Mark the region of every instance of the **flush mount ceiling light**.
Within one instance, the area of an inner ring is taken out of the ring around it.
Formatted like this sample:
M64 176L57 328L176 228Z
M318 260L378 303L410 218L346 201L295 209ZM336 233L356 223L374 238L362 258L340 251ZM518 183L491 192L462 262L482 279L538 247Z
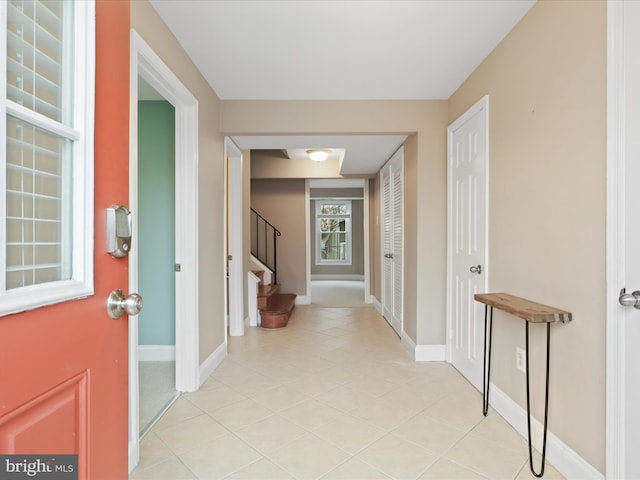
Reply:
M326 149L312 149L306 151L310 159L314 161L319 162L326 160L331 152L330 150Z

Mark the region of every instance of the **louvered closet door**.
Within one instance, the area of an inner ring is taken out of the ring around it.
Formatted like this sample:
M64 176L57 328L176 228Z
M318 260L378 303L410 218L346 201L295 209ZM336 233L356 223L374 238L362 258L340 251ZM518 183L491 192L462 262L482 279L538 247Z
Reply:
M393 316L391 311L393 294L392 284L389 280L392 276L392 263L389 259L389 255L391 251L392 232L391 223L391 182L389 169L385 168L381 172L382 198L382 268L383 272L382 283L382 300L383 314L386 319L390 319Z
M402 171L403 151L401 148L389 161L381 171L382 199L382 263L383 267L382 286L383 293L382 298L383 315L396 332L401 336L402 326L403 286L403 176Z
M403 287L403 202L402 164L400 161L399 165L392 167L392 174L393 207L392 216L393 232L392 255L393 275L392 279L393 285L393 304L391 325L398 334L400 334L402 327Z

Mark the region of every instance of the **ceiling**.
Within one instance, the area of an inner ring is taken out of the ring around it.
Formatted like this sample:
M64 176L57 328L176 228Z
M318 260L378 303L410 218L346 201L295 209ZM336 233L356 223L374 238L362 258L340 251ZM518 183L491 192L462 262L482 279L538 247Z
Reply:
M447 99L509 32L534 4L534 0L217 0L149 0L221 100L372 100ZM398 147L398 136L362 136L351 138L341 137L269 137L235 138L240 147L272 149L345 148L342 174L374 173Z
M341 175L367 175L375 174L406 140L406 135L327 135L307 136L303 135L285 136L279 135L277 136L235 136L231 138L242 149L286 150L290 160L309 161L305 150L315 148L332 150L331 158L342 158Z

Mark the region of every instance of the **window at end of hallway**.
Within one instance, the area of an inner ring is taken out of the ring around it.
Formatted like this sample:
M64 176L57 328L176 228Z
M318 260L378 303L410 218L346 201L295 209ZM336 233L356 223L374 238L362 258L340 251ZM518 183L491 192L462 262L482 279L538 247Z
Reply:
M351 265L352 252L351 227L351 218L352 206L350 200L320 199L316 201L316 265Z

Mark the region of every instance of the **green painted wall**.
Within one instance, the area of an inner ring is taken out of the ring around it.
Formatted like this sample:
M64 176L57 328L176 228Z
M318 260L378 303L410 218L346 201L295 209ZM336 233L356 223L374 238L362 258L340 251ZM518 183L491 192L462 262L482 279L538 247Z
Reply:
M132 212L138 215L139 235L139 292L144 300L144 307L139 316L139 345L175 345L175 208L175 108L167 101L140 101L138 107L138 170L139 212Z

